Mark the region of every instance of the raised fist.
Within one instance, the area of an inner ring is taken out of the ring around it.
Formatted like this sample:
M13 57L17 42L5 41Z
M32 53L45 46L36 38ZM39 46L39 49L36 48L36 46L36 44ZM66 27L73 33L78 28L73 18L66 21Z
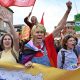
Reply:
M69 10L70 9L72 8L72 2L70 1L69 0L66 4Z

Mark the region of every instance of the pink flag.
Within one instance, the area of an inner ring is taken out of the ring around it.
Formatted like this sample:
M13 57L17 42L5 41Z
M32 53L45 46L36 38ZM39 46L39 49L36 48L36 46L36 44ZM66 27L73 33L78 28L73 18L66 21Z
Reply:
M13 4L15 0L0 0L0 5L5 7L9 7L9 6L13 5Z
M25 7L34 6L36 0L15 0L14 4L12 5L14 6Z
M44 15L44 12L43 14L40 22L43 26L44 24L44 17L43 19Z

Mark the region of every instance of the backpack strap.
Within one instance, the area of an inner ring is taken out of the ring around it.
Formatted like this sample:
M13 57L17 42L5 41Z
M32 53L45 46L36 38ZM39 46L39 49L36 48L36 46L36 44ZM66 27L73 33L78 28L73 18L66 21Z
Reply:
M1 58L2 52L1 50L0 54L0 58Z
M18 60L16 55L14 51L13 50L12 48L11 53L14 57L16 60L16 62L19 62L19 60Z
M61 69L63 69L63 66L65 62L65 51L61 51L62 59ZM75 49L73 49L74 52L78 59L78 57L77 50Z
M61 61L62 65L61 63L61 69L63 69L63 66L65 62L65 52L63 51L61 51L62 59L62 63Z
M78 59L78 53L76 49L73 49L74 52Z

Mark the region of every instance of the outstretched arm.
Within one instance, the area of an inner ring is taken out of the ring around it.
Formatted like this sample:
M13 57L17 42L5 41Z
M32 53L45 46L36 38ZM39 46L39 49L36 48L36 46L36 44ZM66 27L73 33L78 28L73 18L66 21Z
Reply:
M64 27L64 26L66 23L66 21L70 12L72 7L72 3L70 1L66 3L67 7L67 9L63 17L57 26L57 27L53 32L53 36L56 37L61 31Z
M7 16L7 13L3 11L2 12L0 15L0 19L9 25L10 31L13 37L14 45L15 50L18 52L19 52L19 37L16 32L13 25L12 24L9 18L9 16Z
M14 27L10 21L8 21L7 24L9 25L10 31L13 36L14 43L14 47L17 52L19 52L19 36L18 36L16 31L15 31Z

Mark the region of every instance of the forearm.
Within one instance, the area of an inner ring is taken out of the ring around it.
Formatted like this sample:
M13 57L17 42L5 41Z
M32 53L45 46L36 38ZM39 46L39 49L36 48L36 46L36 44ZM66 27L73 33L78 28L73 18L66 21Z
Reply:
M16 38L17 40L18 36L12 23L10 22L8 23L10 30L10 31L13 36L15 40Z
M60 33L63 28L64 30L64 27L66 24L67 19L72 7L72 3L69 1L65 4L67 5L67 9L63 17L60 21L58 25L57 24L57 28L53 31L53 36L55 37Z
M53 36L55 37L60 33L63 28L64 30L64 26L65 27L68 16L71 10L72 9L67 9L63 17L57 26L57 27L53 32Z
M67 9L63 17L57 26L65 25L66 23L66 21L71 10L72 9Z
M11 33L13 37L14 42L12 43L14 43L14 47L17 52L19 52L19 37L16 31L15 30L15 29L11 22L8 22L8 23L10 30Z

